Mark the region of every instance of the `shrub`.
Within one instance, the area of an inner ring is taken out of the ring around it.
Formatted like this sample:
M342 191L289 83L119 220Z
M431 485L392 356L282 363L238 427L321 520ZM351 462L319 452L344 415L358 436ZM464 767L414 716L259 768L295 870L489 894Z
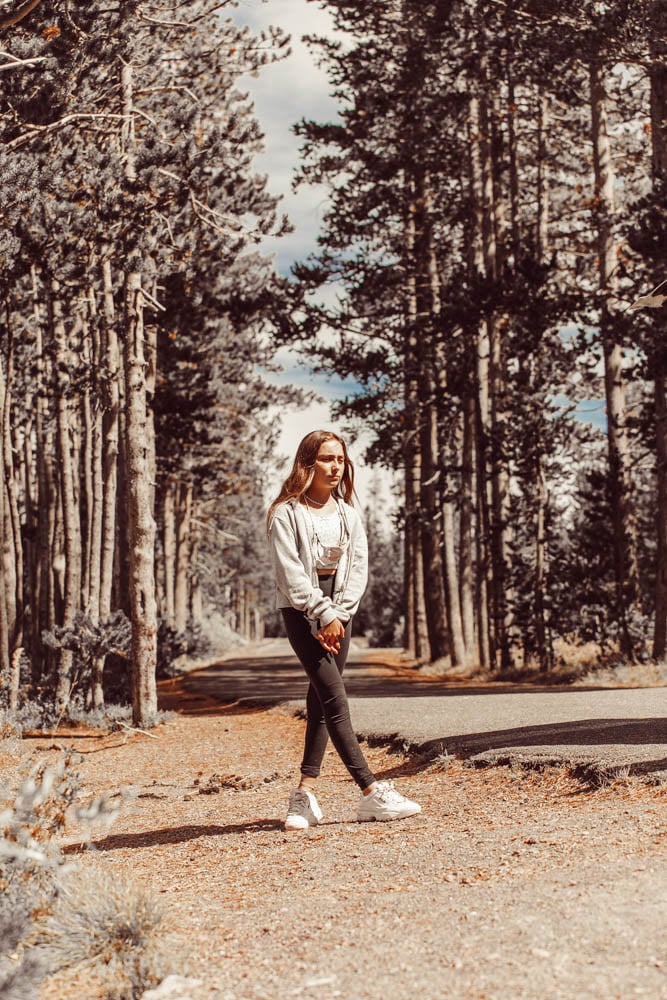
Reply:
M179 672L176 664L179 658L203 656L212 651L212 644L201 625L190 622L185 632L178 630L163 620L159 623L158 632L157 667L156 674L158 678L172 677L177 676Z
M48 956L48 964L57 971L85 966L98 975L106 990L106 1000L136 1000L147 988L160 980L159 928L163 917L157 905L142 889L134 887L113 873L98 870L84 873L61 884L58 903L41 936L40 946Z
M136 1000L148 986L158 982L159 957L157 932L161 919L157 906L142 892L107 872L82 873L66 861L56 841L76 800L77 782L73 758L62 757L55 766L33 766L13 794L5 791L0 809L0 997L4 1000L36 1000L41 983L55 970L84 965L97 971L108 1000ZM100 797L74 810L79 822L111 821L118 806Z

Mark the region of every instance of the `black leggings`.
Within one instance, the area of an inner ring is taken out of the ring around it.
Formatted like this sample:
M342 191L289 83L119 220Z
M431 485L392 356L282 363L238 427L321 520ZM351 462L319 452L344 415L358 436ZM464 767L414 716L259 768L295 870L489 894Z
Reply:
M292 608L283 608L282 613L289 642L303 666L310 681L306 698L307 718L304 753L300 772L305 776L318 778L329 736L353 779L361 789L367 788L376 780L369 769L351 724L348 702L342 677L351 638L351 620L346 626L339 653L335 655L326 651L311 632L311 624L305 614ZM334 576L319 577L319 586L327 596L331 596Z

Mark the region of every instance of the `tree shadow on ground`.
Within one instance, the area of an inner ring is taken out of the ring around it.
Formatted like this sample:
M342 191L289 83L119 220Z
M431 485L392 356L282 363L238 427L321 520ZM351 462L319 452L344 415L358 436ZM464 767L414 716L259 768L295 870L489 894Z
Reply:
M667 718L646 718L642 719L589 719L522 727L472 734L454 735L428 741L418 746L419 758L426 765L438 755L452 754L464 759L479 758L479 765L510 763L514 761L532 762L537 765L568 763L587 770L586 748L597 749L595 767L600 773L606 769L642 777L667 771L667 757L659 756L647 759L633 759L632 747L660 747L667 742ZM611 752L612 746L621 752ZM611 748L605 755L605 747Z
M184 715L205 715L225 711L249 711L285 702L304 700L308 683L302 667L293 656L267 656L228 660L199 669L171 681L161 681L159 688L160 708L174 709ZM486 694L537 693L575 690L579 692L586 690L583 686L574 689L569 685L531 685L524 683L480 683L407 674L391 667L352 658L345 668L345 679L348 696L356 698L472 696Z
M521 727L470 734L453 735L429 741L419 748L426 753L441 746L448 751L467 756L502 747L598 746L603 745L651 745L667 743L667 718L636 719L588 719Z
M584 720L438 738L410 748L399 740L395 749L409 753L393 767L389 765L375 772L377 777L383 779L409 777L432 765L437 756L454 756L481 766L521 762L538 766L568 764L584 773L594 765L586 762L582 748L623 747L621 754L613 753L607 761L603 750L598 754L594 766L597 771L622 772L631 776L646 777L667 771L667 757L662 756L644 760L632 760L627 748L646 746L658 747L667 744L667 719ZM386 745L386 740L369 739L369 744Z
M204 837L263 832L283 829L283 822L278 819L258 819L233 824L219 825L191 825L130 833L111 834L99 840L67 845L64 850L66 855L79 854L84 850L107 852L115 850L149 848L183 843Z

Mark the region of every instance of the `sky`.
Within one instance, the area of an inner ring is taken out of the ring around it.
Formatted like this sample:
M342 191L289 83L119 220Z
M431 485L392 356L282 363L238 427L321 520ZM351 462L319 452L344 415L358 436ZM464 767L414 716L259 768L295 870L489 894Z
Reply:
M291 36L291 56L262 69L257 78L243 78L241 86L249 90L254 100L257 116L265 134L266 151L255 159L257 170L269 174L269 187L273 193L282 195L281 207L294 226L294 232L286 237L266 241L265 250L274 253L277 269L287 275L292 261L303 258L315 248L323 209L326 204L325 188L307 185L294 192L291 188L295 169L299 161L299 138L292 133L292 127L301 118L324 120L336 118L336 101L329 95L330 85L325 73L316 66L312 55L302 39L303 34L334 36L331 17L315 3L304 0L241 0L233 15L236 23L247 24L255 33L272 25L280 27Z
M331 86L324 72L316 66L313 56L301 38L306 34L335 37L330 16L315 3L307 0L242 0L232 14L235 23L248 25L255 33L272 25L280 27L291 36L291 56L261 70L257 78L243 78L239 87L249 91L254 101L256 114L265 134L265 152L256 157L255 167L269 177L269 191L282 196L279 212L287 214L294 228L290 235L264 241L263 250L274 255L276 269L287 276L293 261L304 259L317 248L317 238L328 195L323 187L304 185L295 193L292 189L294 174L299 162L299 139L291 130L300 118L311 118L319 121L334 120L338 106L330 94ZM315 427L341 431L332 421L330 404L355 389L352 382L313 373L290 352L281 351L278 357L284 372L266 379L282 384L287 381L318 393L322 400L298 411L282 411L275 416L283 424L278 449L290 462L302 437ZM351 442L350 449L356 468L358 492L362 503L375 471L363 463L363 437L358 444ZM288 470L283 467L275 470L269 489L277 491Z

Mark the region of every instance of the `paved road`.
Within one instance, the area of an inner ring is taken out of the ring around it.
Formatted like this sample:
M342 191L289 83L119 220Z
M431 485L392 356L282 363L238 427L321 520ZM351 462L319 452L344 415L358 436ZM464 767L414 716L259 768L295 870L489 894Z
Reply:
M649 781L667 781L667 687L600 689L483 685L416 677L406 670L377 664L378 651L367 651L353 644L345 676L353 721L359 737L384 743L391 742L431 756L447 753L463 756L482 766L491 762L516 760L534 764L568 761L600 777L621 773L635 774ZM224 702L239 701L265 704L286 703L296 710L302 706L305 692L304 676L285 639L268 640L187 675L186 687Z

